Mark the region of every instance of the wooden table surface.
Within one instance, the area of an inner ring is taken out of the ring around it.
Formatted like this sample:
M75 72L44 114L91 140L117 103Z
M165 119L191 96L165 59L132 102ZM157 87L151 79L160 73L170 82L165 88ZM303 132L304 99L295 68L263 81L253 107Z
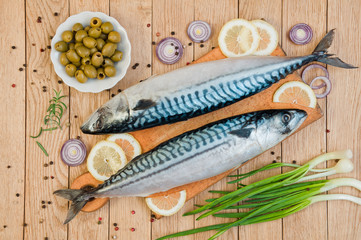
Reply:
M138 240L155 239L165 234L215 223L213 217L196 222L194 216L182 217L182 213L193 208L193 203L201 203L209 194L205 192L189 202L178 214L151 222L150 212L141 198L113 199L101 209L92 213L80 213L69 225L63 225L68 206L68 201L52 196L55 189L67 188L74 179L86 170L86 165L70 168L61 162L59 155L60 148L67 139L80 136L89 149L99 140L106 137L85 135L78 129L81 123L98 107L107 101L111 96L153 74L166 72L181 67L205 54L217 45L217 35L222 25L229 20L237 17L249 19L264 18L275 26L280 34L280 44L290 56L309 54L326 32L333 28L337 28L334 44L330 51L347 62L361 67L361 33L360 0L187 0L66 0L62 1L32 0L1 0L0 7L1 38L0 43L0 111L1 115L0 122L0 194L0 239L49 239L53 240L70 239L107 239ZM130 67L126 76L116 87L98 94L81 93L60 82L50 61L50 39L60 24L69 16L83 11L100 11L116 18L127 30L132 46L132 65L139 63L135 71ZM325 113L323 118L257 158L239 171L245 172L275 160L302 163L323 152L351 148L354 153L355 170L346 176L361 179L361 94L360 70L346 70L328 67L333 87L331 94L318 102ZM320 202L294 215L273 222L235 228L222 235L219 239L275 240L312 239L356 240L361 238L361 207L346 201ZM70 122L70 127L42 135L39 139L49 153L49 158L44 155L30 136L36 134L41 125L48 101L53 95L52 89L61 90L68 96L65 101L69 108L63 117L63 125ZM170 36L172 31L185 46L184 57L175 65L164 65L157 60L152 42ZM209 22L213 30L212 38L203 44L191 44L186 34L186 27L191 21L200 19ZM313 28L314 37L309 44L302 46L293 45L287 36L289 30L295 23L305 22ZM331 191L348 193L361 198L361 193L349 187ZM207 239L209 232L181 239ZM224 180L214 185L213 189L229 189ZM280 172L276 170L258 176L257 179ZM115 230L113 223L118 223L119 231ZM99 216L103 219L98 225ZM41 22L36 21L41 16Z

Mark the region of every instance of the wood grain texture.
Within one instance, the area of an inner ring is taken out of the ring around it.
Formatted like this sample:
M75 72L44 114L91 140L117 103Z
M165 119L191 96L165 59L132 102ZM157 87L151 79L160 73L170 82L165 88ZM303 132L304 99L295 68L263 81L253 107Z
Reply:
M330 66L328 68L329 72L332 77L333 89L327 100L327 127L330 131L327 135L327 150L331 151L343 149L351 149L353 152L353 162L355 167L353 172L348 174L344 174L343 177L352 177L361 180L361 114L360 110L361 104L361 86L360 81L361 69L361 46L360 42L361 36L360 28L361 20L360 14L361 8L361 1L333 0L328 0L328 31L336 27L336 33L334 43L330 50L331 53L336 53L336 55L346 62L359 67L358 69L349 70L341 69ZM361 239L361 207L353 203L342 201L330 201L328 204L328 239L333 240L343 239L344 240L352 240ZM357 197L361 197L361 192L351 188L341 188L330 191L329 193L343 193L352 195Z
M283 35L282 46L289 56L305 55L310 54L318 43L326 33L326 14L327 0L318 1L308 0L304 1L290 0L283 0ZM325 152L326 148L326 143L325 139L326 131L326 116L324 118L307 127L302 131L294 135L282 143L282 154L284 162L291 162L295 159L298 164L303 164L313 157ZM313 205L306 209L293 215L283 219L283 240L297 239L301 236L305 239L319 239L317 240L327 239L327 227L325 223L327 220L327 215L326 202ZM293 25L303 22L310 25L313 31L313 37L311 43L304 45L296 45L291 42L288 37L288 32ZM325 99L320 99L318 102L322 110L326 111Z
M131 63L126 75L111 91L111 94L117 94L119 89L125 89L135 84L151 75L151 68L146 66L152 63L152 23L152 0L137 0L133 1L123 0L110 0L110 16L116 18L121 25L126 29L132 47L131 56ZM150 239L151 235L151 214L149 209L145 203L144 198L112 198L110 204L110 225L109 229L110 233L109 237L111 240L113 235L121 239ZM114 223L118 223L119 231L115 231ZM135 70L131 68L136 63L140 64ZM130 231L131 228L135 228L134 232ZM131 214L134 209L135 214ZM150 27L146 26L150 23Z
M272 1L262 0L249 1L245 0L239 0L239 17L251 20L263 18L275 27L279 34L280 45L282 41L282 0L276 0ZM268 239L282 239L282 220L277 220L275 221L239 227L239 239L257 239L261 240ZM239 169L240 173L248 172L261 167L275 160L278 162L282 161L281 159L281 144L280 144L265 152L260 156L247 163L246 165ZM244 184L248 184L252 182L257 181L281 173L280 169L274 169L274 170L263 172L244 181ZM267 6L268 7L258 7L261 6Z
M70 138L76 138L80 137L87 147L87 153L100 140L104 140L104 136L92 136L83 134L80 129L81 124L99 107L107 101L109 100L109 92L105 91L96 94L92 93L83 93L79 92L74 89L70 89L70 121L71 125L70 130ZM105 206L97 211L89 213L80 212L75 219L68 224L69 228L68 239L98 239L96 240L108 239L109 217L109 202ZM69 13L72 15L85 11L102 12L109 15L109 1L95 0L69 0ZM69 171L69 182L72 183L75 178L87 171L87 167L85 163L77 167L71 167ZM97 223L100 216L102 219L102 225Z
M68 186L68 168L61 161L59 157L59 148L62 144L69 136L68 128L64 127L63 130L57 130L53 132L45 132L37 139L42 144L49 154L47 158L30 136L38 134L50 100L54 95L53 89L62 90L63 94L68 95L68 86L59 83L50 60L50 50L46 48L50 43L50 36L54 36L57 26L67 18L68 14L68 1L61 2L53 1L34 0L26 2L26 45L27 61L28 65L27 70L27 97L26 110L27 114L26 137L26 182L25 207L25 221L28 225L25 228L25 239L43 239L47 237L51 239L66 239L67 235L67 227L62 223L66 215L67 201L53 197L52 191ZM68 111L66 111L62 119L62 125L69 121ZM55 163L44 168L44 164L49 164L50 160ZM65 97L64 101L67 106L70 100ZM59 13L59 16L54 16L55 11ZM42 90L45 85L46 93ZM46 204L49 200L53 204ZM50 176L55 176L52 180ZM47 202L42 205L42 201ZM40 23L38 20L40 16Z
M26 68L22 65L26 63L25 48L25 7L22 1L11 2L6 0L0 4L0 22L5 23L12 19L11 24L3 24L3 28L0 41L0 52L1 56L0 63L0 111L2 115L0 118L0 152L0 162L2 163L0 169L0 192L2 196L0 200L0 239L23 239L24 206L25 164L25 146L24 141L25 136L26 112L25 106L26 83L25 79ZM12 84L16 85L13 89ZM16 47L13 50L12 46Z
M211 3L207 0L195 0L194 13L195 13L194 20L203 20L210 24L212 30L212 34L210 39L201 45L200 43L194 43L194 59L198 59L212 50L212 47L218 46L218 34L223 25L230 20L238 17L238 0L216 0ZM235 186L227 184L227 178L223 178L223 179L194 197L194 202L197 204L204 204L204 200L216 196L208 192L210 190L218 190L222 189L231 191L235 190ZM195 220L195 227L201 227L220 223L229 222L229 220L220 218L206 218L199 221ZM237 227L232 229L218 238L221 240L232 239L238 239ZM214 231L201 233L196 235L196 239L207 239L214 234ZM199 215L194 216L198 217Z
M186 32L186 27L190 22L194 20L194 0L175 0L171 1L165 0L153 0L153 12L152 19L153 17L152 39L157 43L163 38L171 36L171 32L174 32L174 37L178 38L183 45L189 42L189 39ZM191 210L193 206L193 201L189 201L178 213L168 218L163 218L152 223L152 239L155 239L164 235L184 230L190 229L194 227L194 222L193 217L182 217L183 213ZM161 74L178 68L186 65L187 62L191 62L194 58L193 53L193 48L188 46L184 49L183 56L177 64L169 65L165 65L158 60L155 54L155 46L153 46L153 74ZM193 235L183 239L195 239ZM156 36L158 32L160 36Z

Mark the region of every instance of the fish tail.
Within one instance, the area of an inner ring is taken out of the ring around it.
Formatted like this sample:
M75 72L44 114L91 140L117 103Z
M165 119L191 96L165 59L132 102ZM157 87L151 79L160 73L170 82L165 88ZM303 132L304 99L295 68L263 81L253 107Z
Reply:
M330 57L334 55L335 54L327 54L328 49L332 44L334 37L335 33L335 29L333 29L327 33L319 43L314 50L312 54L320 57L318 59L317 61L320 62L337 67L349 69L356 68L358 68L350 64L344 62L340 59L337 57Z
M72 201L72 203L69 210L65 222L64 220L64 224L66 224L72 220L79 212L91 198L90 194L89 193L92 189L87 190L77 189L62 189L54 192L53 194L57 195L66 199Z

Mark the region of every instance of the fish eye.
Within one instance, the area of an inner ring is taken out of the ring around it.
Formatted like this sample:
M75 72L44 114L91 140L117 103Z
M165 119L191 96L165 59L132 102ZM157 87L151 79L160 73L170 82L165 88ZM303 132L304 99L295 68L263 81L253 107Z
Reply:
M96 129L100 129L102 126L102 118L99 118L96 122L95 124L96 128Z
M292 116L288 113L286 113L282 115L282 122L286 124L290 121Z

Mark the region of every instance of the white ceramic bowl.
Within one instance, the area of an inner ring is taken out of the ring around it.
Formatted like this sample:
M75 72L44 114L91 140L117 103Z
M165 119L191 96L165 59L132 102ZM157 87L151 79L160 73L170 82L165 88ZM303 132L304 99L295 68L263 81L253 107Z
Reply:
M99 12L91 12L87 11L69 17L69 18L57 28L56 33L52 40L51 45L51 52L50 56L56 73L67 85L76 89L81 92L88 92L97 93L107 89L109 89L116 85L125 75L128 68L130 64L131 56L131 46L125 29L119 24L117 20L103 13ZM111 22L114 27L114 31L120 32L121 37L121 41L117 45L117 49L123 52L123 57L121 61L115 63L115 67L117 72L115 77L106 77L104 80L90 79L85 83L81 83L76 80L75 77L70 77L66 74L65 70L65 66L61 65L59 61L60 52L56 51L54 47L55 43L62 40L60 35L67 30L71 30L73 25L76 23L80 23L84 26L90 25L90 20L94 17L98 17L104 22Z

